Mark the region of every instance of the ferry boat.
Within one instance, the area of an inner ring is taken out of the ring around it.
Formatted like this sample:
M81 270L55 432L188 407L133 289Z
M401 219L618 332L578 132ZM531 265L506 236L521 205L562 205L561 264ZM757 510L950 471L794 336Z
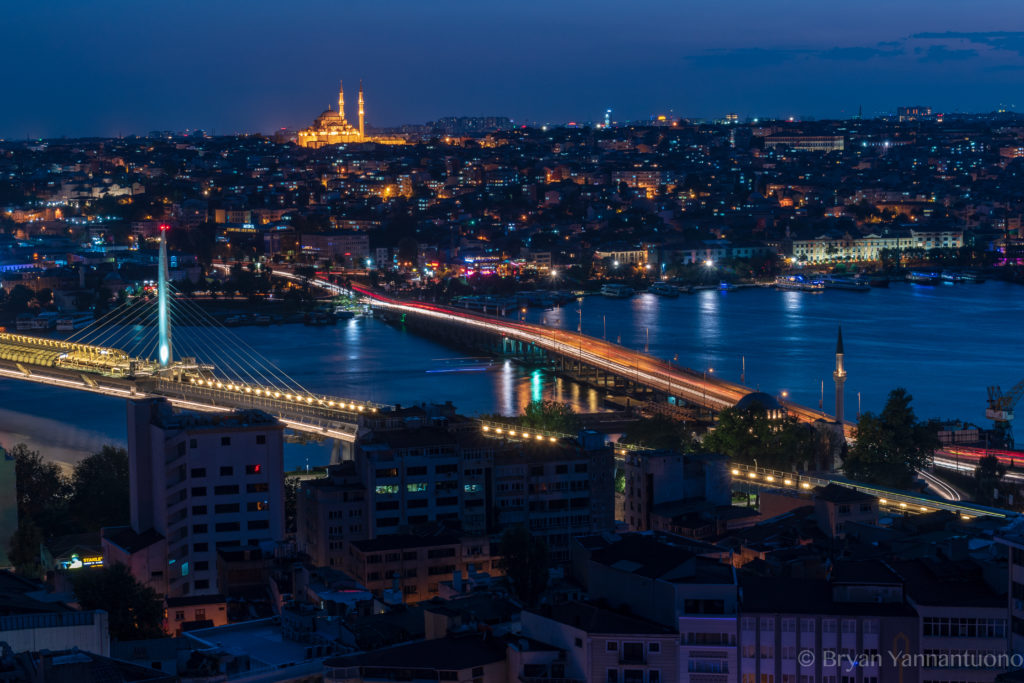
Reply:
M656 282L649 287L647 291L652 294L665 297L674 298L679 297L679 292L678 288L665 282Z
M609 283L602 286L600 293L605 296L615 298L628 298L633 296L634 290L629 286L621 284L613 284Z
M868 283L851 278L835 277L829 277L824 282L825 289L833 289L845 291L860 292L865 292L870 291L871 287Z
M331 315L322 311L312 311L306 313L303 318L303 324L311 326L320 326L331 325L335 323L335 318Z
M801 291L813 293L819 293L824 291L825 286L822 281L808 281L803 275L792 275L788 276L781 276L777 278L774 285L776 289L787 291Z
M940 283L940 277L935 273L915 272L911 272L906 275L906 280L911 283L922 285L936 285Z
M66 316L56 319L56 331L74 331L86 326L95 319L92 314L82 314L74 316Z

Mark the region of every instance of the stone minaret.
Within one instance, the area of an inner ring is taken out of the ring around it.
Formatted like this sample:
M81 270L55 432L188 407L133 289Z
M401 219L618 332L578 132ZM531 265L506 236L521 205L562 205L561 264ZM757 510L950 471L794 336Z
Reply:
M358 106L358 122L360 139L365 141L364 118L364 102L362 81L359 85Z
M344 97L343 90L343 86L341 81L339 81L338 109L338 113L343 121L345 120Z
M838 334L836 348L836 364L833 376L835 384L835 416L837 421L841 423L844 417L844 387L847 375L844 365L844 350L841 329L841 324L838 330Z

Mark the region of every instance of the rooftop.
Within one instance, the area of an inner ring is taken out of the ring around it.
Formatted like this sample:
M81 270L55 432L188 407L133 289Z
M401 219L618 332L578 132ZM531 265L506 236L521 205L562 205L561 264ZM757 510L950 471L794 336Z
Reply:
M506 660L506 645L501 639L490 637L485 633L460 636L452 636L404 644L367 653L327 659L324 663L327 667L360 667L413 669L446 670L460 670L482 666Z
M626 615L586 602L571 602L562 604L547 606L534 613L566 625L581 629L589 634L628 635L671 635L675 633L672 629L637 617Z

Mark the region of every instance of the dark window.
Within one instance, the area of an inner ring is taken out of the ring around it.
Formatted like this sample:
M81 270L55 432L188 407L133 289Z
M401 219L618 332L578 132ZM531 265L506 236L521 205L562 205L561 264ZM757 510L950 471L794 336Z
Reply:
M427 507L429 502L427 499L415 499L407 501L407 508L416 508Z
M195 563L195 569L198 571L209 570L209 561L200 561Z
M587 473L588 469L587 463L579 463L574 465L574 469L575 473Z
M530 469L530 476L543 476L544 472L544 466L532 466Z
M376 503L376 510L398 510L400 505L399 501L384 501Z
M397 468L386 468L382 469L377 469L375 475L376 473L376 478L383 478L396 477L398 476L398 472Z
M261 434L256 436L256 444L258 445L262 445L266 444L266 435Z
M220 466L220 476L233 476L233 466Z
M439 465L435 466L435 472L438 474L445 474L454 473L458 472L458 464L448 464L446 465Z
M195 478L206 477L206 468L193 468L191 472L191 476Z
M221 445L224 446L230 446L231 444L231 438L227 436L222 436L221 439Z
M175 611L175 620L178 621L184 621L185 619L185 614L184 610L179 610Z
M262 466L259 464L254 464L250 465L246 465L246 475L259 474L262 470Z
M399 518L395 517L389 518L383 518L379 519L377 523L379 527L384 527L397 526L399 522Z
M197 543L193 544L193 552L208 552L208 543Z
M203 496L207 496L207 491L206 487L193 487L191 491L191 495L195 497Z
M263 493L269 491L269 483L256 483L254 484L247 484L246 489L248 493ZM237 485L235 488L237 489Z
M240 503L223 503L215 505L215 513L220 514L235 513L240 511Z
M192 526L192 534L200 534L208 532L208 524L197 524Z
M428 515L413 515L408 517L408 523L411 525L422 524L428 521Z
M215 531L220 532L236 531L240 530L240 522L222 522L215 525Z
M556 466L556 474L567 474L568 472L568 465L564 464L561 464Z
M205 579L200 579L195 581L195 587L197 590L209 588L209 580ZM199 617L199 612L204 610L196 610L197 616L197 620Z
M269 528L269 520L250 520L247 525L248 530L261 530Z
M178 444L176 449L177 455L181 456L185 455L186 451L186 445L184 441Z
M456 553L454 548L441 548L428 550L427 555L428 559L433 559L449 557L454 557Z
M239 485L222 485L214 487L214 491L215 495L230 495L239 493Z
M618 683L619 677L619 671L616 669L607 669L606 683Z
M655 653L660 652L660 643L654 642L648 644L648 648L649 652Z
M194 439L190 439L189 446L191 448L197 448L198 444L196 439L192 438Z
M418 476L427 474L427 467L425 466L406 467L406 472L407 476Z
M207 505L198 505L192 507L192 515L203 515L207 514Z

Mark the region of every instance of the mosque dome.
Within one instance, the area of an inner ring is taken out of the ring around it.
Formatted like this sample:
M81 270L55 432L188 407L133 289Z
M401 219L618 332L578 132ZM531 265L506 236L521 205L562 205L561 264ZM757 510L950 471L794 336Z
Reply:
M736 405L736 409L742 411L761 410L765 412L770 419L776 419L785 414L786 410L775 397L764 392L753 392L743 397Z

